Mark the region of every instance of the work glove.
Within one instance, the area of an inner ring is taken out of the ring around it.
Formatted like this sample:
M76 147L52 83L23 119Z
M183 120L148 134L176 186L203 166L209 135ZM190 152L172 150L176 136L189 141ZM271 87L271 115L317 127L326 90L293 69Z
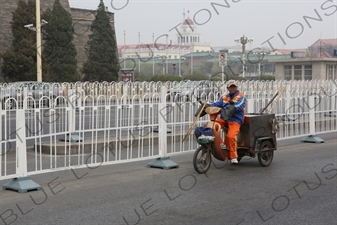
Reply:
M200 116L201 117L205 116L207 113L205 111L206 108L211 106L207 103L201 113ZM195 114L195 118L197 116L201 109L203 105L201 105L198 109L196 113Z
M225 107L226 108L221 109L220 113L222 118L225 120L227 120L232 117L235 113L236 109L235 111L235 106L233 105L229 105Z

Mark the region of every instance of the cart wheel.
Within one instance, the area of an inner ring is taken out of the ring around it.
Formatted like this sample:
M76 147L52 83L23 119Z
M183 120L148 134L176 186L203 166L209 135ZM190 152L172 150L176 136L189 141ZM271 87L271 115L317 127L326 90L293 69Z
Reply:
M237 158L238 162L240 162L243 157L244 156L240 156L240 154Z
M207 147L203 145L202 144L195 152L193 158L193 164L194 168L198 173L203 174L201 173L206 173L210 167L211 163L211 151L207 149Z
M272 143L271 145L270 141L263 141L261 145L261 151L262 151L264 152L258 153L258 160L260 164L262 167L266 167L270 165L273 159L274 151L275 150L264 151L263 150L265 149L272 148Z

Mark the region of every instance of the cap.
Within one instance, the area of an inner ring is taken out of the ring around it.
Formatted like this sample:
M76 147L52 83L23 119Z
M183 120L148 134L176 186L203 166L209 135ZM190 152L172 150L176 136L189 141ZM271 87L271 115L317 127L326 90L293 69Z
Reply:
M233 80L229 80L228 82L227 80L226 86L228 87L233 86L233 85L237 87L238 86L237 81Z

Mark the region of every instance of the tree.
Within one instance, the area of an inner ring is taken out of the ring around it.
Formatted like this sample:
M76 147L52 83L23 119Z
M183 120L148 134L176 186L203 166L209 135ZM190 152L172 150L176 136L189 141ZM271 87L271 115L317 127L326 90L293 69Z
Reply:
M195 81L204 80L208 80L211 78L205 74L198 71L195 71L193 75L190 75L184 76L184 79L189 80Z
M52 10L47 10L46 14L50 14L50 18L48 20L48 24L44 26L45 30L44 34L44 38L45 42L43 51L46 57L46 63L50 64L49 73L50 77L49 81L56 82L72 82L80 80L80 77L76 70L77 70L77 63L76 56L77 54L75 46L73 42L74 38L74 30L72 24L72 18L69 12L64 9L59 0L55 0Z
M213 62L209 62L208 60L214 58L210 56L207 56L205 57L200 61L200 65L198 69L201 72L205 74L207 74L211 73L212 68L213 66Z
M317 58L318 57L318 53L310 46L309 46L306 51L306 57L311 58Z
M118 81L118 73L120 68L118 59L115 32L112 27L110 23L110 18L108 14L105 10L104 2L101 0L96 13L96 16L91 25L90 31L93 33L89 35L89 39L86 47L86 51L88 58L86 62L84 63L82 71L84 75L83 80L88 81Z
M11 32L12 30L13 38L12 44L8 50L1 55L3 59L2 72L4 76L7 81L25 81L30 80L32 81L37 79L36 56L37 55L36 44L36 32L35 32L24 27L25 25L30 24L35 24L35 0L29 0L27 3L23 0L19 0L17 9L12 13ZM43 74L43 79L47 79L47 74ZM48 67L48 65L43 65L44 69Z
M182 81L182 78L180 76L176 75L165 75L159 74L161 75L156 75L152 77L151 81L157 82L160 81Z

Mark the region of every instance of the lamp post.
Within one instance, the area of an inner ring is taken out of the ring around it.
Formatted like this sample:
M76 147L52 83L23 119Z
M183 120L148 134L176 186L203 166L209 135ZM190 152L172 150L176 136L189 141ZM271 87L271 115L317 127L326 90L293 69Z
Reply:
M138 50L140 53L140 32L138 32ZM138 61L138 72L139 70L138 74L139 73L138 77L139 76L140 79L140 61L141 56L139 57L137 58L139 58Z
M178 69L179 69L178 73L181 78L181 47L182 37L180 36L179 40L178 38L179 42L179 64Z
M125 53L125 44L126 34L124 29L124 45L122 55L123 53L123 58L124 70L126 68L126 64Z
M192 42L191 49L191 75L193 75L193 56L194 46Z
M164 76L165 72L165 68L166 56L163 55L161 58L158 59L161 59L163 68L163 71L162 72Z
M263 52L256 52L258 53L253 53L257 55L258 59L258 72L259 80L261 80L261 62L265 55L265 53Z
M42 82L42 56L41 49L42 45L41 36L41 27L43 25L49 23L43 19L41 22L40 10L40 0L36 0L36 25L34 28L33 24L30 24L24 25L24 27L34 31L36 31L36 37L37 55L37 80L38 82ZM41 23L42 21L42 25L41 24Z
M42 67L41 50L41 26L40 21L41 23L40 12L40 0L36 0L36 29L37 47L37 80L38 82L42 82Z
M243 79L245 76L245 66L246 68L245 63L246 59L245 58L245 48L247 43L249 43L253 42L253 39L251 38L249 38L243 35L243 36L238 39L234 39L235 42L240 43L241 43L242 47L242 57L243 63L242 67L243 65L243 70L242 75L243 73Z
M154 62L155 53L155 49L154 42L155 44L154 37L154 33L152 33L153 46L152 47L153 51L152 62L152 68L153 66L152 70L153 70L152 72L154 77Z
M166 35L166 57L165 58L166 62L165 75L168 71L168 35Z

